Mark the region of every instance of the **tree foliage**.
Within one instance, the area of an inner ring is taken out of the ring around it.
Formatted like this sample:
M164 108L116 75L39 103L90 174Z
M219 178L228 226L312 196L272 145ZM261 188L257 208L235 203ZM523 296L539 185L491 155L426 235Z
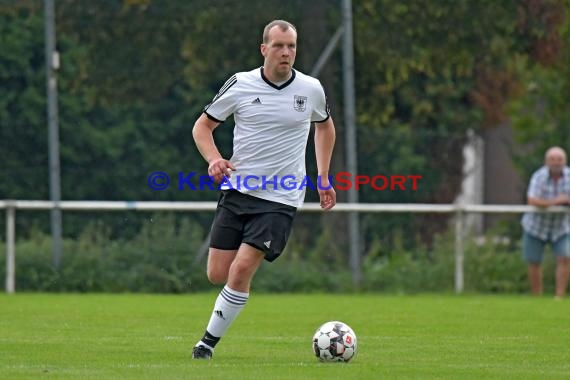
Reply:
M400 2L388 0L359 1L355 7L355 23L358 108L360 141L359 146L363 159L362 170L371 173L380 170L387 173L422 174L421 190L409 193L393 193L363 192L364 199L371 201L446 203L453 202L460 189L463 163L462 150L469 129L479 134L486 128L492 128L507 119L505 107L508 100L520 92L521 83L519 68L522 61L550 60L549 49L543 49L544 40L556 44L558 35L555 30L544 28L540 34L543 16L560 10L560 2L552 1L538 4L534 1L491 1ZM445 227L444 218L432 216L422 217L402 216L400 224L407 220L421 227L413 229L428 237ZM384 225L383 236L391 236L392 227ZM369 225L378 225L378 218L373 218Z
M4 180L0 182L0 198L42 199L48 196L47 178L45 172L47 157L46 141L47 137L45 110L45 77L42 71L44 65L43 42L43 25L41 15L36 7L0 7L0 150L2 157L2 165L0 165L0 174Z
M340 23L340 3L325 1L254 1L246 3L228 0L198 1L134 0L77 1L62 0L56 2L57 42L62 64L58 74L63 198L90 200L213 200L216 192L177 191L177 172L205 174L206 166L192 142L190 130L198 114L232 73L262 65L259 50L261 27L274 18L288 19L300 28L297 68L308 73ZM469 129L478 133L507 119L507 101L528 93L530 78L541 79L534 96L524 98L521 127L531 141L541 129L531 119L538 116L527 104L549 99L540 111L548 117L550 129L558 131L568 119L563 119L568 83L556 80L558 73L569 74L559 53L564 45L561 28L568 6L567 0L437 1L360 0L353 7L359 170L358 174L422 174L417 191L375 191L367 186L359 192L361 202L453 202L459 190L462 176L462 150ZM1 175L11 180L0 183L0 198L43 199L48 198L47 133L45 111L45 65L43 33L43 9L39 1L5 1L0 4L0 124ZM416 235L427 237L444 227L444 220L414 216L393 217L388 221L367 215L363 221L365 242L393 236L396 229L411 231L407 242L414 244ZM320 77L331 101L338 131L334 170L343 171L342 77L340 52L338 48ZM154 171L167 172L173 181L169 189L160 192L149 189L146 177ZM224 155L231 154L232 125L229 121L216 131L216 138ZM341 241L332 242L342 252L343 234L332 231ZM306 236L307 243L317 244L314 236ZM309 162L309 172L315 174L314 165ZM316 194L309 194L307 200L316 200Z
M531 174L542 164L545 151L552 146L560 146L570 151L570 109L567 104L570 97L570 68L568 64L570 60L570 21L568 17L569 2L565 1L566 7L550 13L543 13L540 19L542 23L536 26L536 34L542 42L533 50L540 60L527 60L521 63L519 70L523 85L519 96L511 100L508 111L515 135L517 145L513 152L513 157L522 177L528 180Z

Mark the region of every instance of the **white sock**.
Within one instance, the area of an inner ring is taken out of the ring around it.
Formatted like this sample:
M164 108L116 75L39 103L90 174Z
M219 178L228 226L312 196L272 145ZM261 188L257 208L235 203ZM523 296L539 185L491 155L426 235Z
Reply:
M239 292L231 289L226 285L221 291L217 299L209 322L207 328L207 332L213 336L219 338L221 338L244 307L249 297L249 293ZM211 345L206 344L210 342L201 342L210 347Z

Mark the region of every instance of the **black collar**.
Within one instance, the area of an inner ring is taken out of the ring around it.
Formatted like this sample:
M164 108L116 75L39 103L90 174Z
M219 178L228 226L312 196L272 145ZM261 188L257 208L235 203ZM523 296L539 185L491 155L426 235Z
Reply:
M290 78L286 82L279 86L275 84L269 80L267 78L264 74L263 67L260 67L260 71L262 79L269 85L274 88L278 90L280 90L286 87L293 82L294 78L295 80L296 73L294 69L292 69L292 74Z

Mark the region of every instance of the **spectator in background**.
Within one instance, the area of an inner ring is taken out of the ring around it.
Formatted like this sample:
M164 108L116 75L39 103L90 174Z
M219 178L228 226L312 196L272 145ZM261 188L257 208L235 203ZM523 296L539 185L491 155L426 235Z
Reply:
M523 239L523 252L525 260L528 264L528 272L532 293L539 296L542 292L542 273L541 264L545 244L550 243L553 252L556 257L556 283L555 298L561 298L565 295L570 272L570 213L525 213L522 220L522 225L524 230ZM532 174L527 194L529 206L547 207L557 205L570 205L570 169L567 165L566 151L559 147L550 147L545 154L545 165Z

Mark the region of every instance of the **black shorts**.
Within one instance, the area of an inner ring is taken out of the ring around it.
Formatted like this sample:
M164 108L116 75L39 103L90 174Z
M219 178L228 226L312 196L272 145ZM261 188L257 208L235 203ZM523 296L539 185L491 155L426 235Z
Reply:
M235 190L223 190L220 196L211 231L210 247L225 250L237 250L241 244L245 243L263 252L267 261L272 262L281 254L284 249L291 231L292 225L296 212L296 208L291 206L254 197Z

